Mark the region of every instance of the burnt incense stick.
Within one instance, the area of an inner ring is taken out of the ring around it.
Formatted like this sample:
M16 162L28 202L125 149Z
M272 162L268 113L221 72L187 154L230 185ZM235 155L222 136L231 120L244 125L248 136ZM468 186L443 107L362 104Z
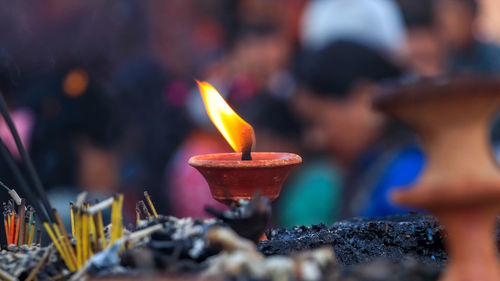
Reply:
M36 191L40 197L49 218L54 221L52 214L53 213L47 212L52 209L47 196L40 179L35 169L31 159L28 154L22 143L16 127L14 124L9 112L5 101L2 93L0 90L0 112L8 126L12 136L16 144L18 150L25 165L27 169L28 174L31 179Z
M19 221L18 226L19 230L18 237L18 241L17 245L20 246L24 244L25 224L25 222L26 200L24 199L21 200L21 205L20 205L18 210L19 216Z
M152 217L147 208L143 200L141 200L137 202L137 205L140 209L143 215L147 220L151 220Z
M15 230L14 239L13 244L17 245L19 236L19 227L21 223L19 219L19 216L16 215L15 218L16 223Z

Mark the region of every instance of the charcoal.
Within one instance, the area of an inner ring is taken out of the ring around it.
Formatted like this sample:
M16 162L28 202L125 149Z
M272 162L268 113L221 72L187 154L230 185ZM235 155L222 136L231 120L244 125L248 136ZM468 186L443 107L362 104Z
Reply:
M394 262L398 262L403 258L409 256L428 266L440 267L447 261L443 246L443 229L433 217L413 215L411 216L398 216L370 219L355 219L338 222L329 227L323 224L310 227L300 226L289 229L273 229L266 232L269 241L261 241L258 247L264 255L287 255L293 252L312 249L326 245L331 245L334 249L339 263L345 266L368 263L381 258Z

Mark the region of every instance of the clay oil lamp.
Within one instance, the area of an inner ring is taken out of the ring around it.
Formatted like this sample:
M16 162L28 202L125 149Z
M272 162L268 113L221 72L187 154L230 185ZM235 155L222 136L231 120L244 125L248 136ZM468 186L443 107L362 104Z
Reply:
M235 113L213 86L206 82L197 81L208 115L219 131L234 150L234 153L222 153L193 156L189 159L189 164L197 169L204 177L208 183L212 195L215 200L227 205L237 202L242 199L249 200L257 192L271 200L275 200L279 195L282 185L292 168L302 161L301 157L292 153L264 152L252 152L255 137L253 127Z
M500 210L500 171L493 154L489 138L491 126L495 115L500 110L500 78L467 76L444 79L422 80L402 84L383 87L375 96L375 106L379 109L409 125L419 134L427 159L427 164L423 173L415 184L393 194L393 199L397 204L429 210L436 215L445 228L446 234L446 243L449 263L440 280L445 281L500 281L500 268L495 236L497 224L497 215Z

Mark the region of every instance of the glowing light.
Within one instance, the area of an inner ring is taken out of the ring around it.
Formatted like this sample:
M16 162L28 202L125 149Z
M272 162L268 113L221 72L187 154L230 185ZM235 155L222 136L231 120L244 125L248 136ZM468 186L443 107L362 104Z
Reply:
M206 82L201 81L197 81L201 95L204 102L207 113L215 126L234 150L237 152L250 153L255 138L252 126L250 125L239 116L233 110L213 86Z
M88 86L89 78L87 72L81 69L77 68L68 73L63 82L63 90L66 95L74 98L78 97L84 93Z

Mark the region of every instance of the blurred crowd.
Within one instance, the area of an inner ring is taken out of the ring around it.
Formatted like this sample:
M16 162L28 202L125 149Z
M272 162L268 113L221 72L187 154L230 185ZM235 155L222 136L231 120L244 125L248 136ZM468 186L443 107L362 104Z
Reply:
M305 162L294 170L274 205L274 225L290 227L301 224L327 223L354 216L375 217L409 212L388 200L391 190L412 183L426 163L416 137L407 129L386 119L371 108L371 92L380 82L403 77L435 77L465 73L500 74L500 21L500 6L496 0L264 0L81 1L51 0L42 2L20 1L5 3L0 13L0 87L16 124L53 203L62 209L83 190L89 191L91 197L104 198L116 192L124 192L129 217L134 218L135 202L148 189L159 212L179 216L205 217L204 206L225 207L212 199L205 180L187 162L192 155L232 151L211 123L193 79L208 81L215 86L240 116L254 127L256 134L256 151L296 152ZM5 125L0 122L0 136L16 159L15 145ZM12 187L18 185L0 158L0 180ZM500 139L498 130L492 128L492 140Z

